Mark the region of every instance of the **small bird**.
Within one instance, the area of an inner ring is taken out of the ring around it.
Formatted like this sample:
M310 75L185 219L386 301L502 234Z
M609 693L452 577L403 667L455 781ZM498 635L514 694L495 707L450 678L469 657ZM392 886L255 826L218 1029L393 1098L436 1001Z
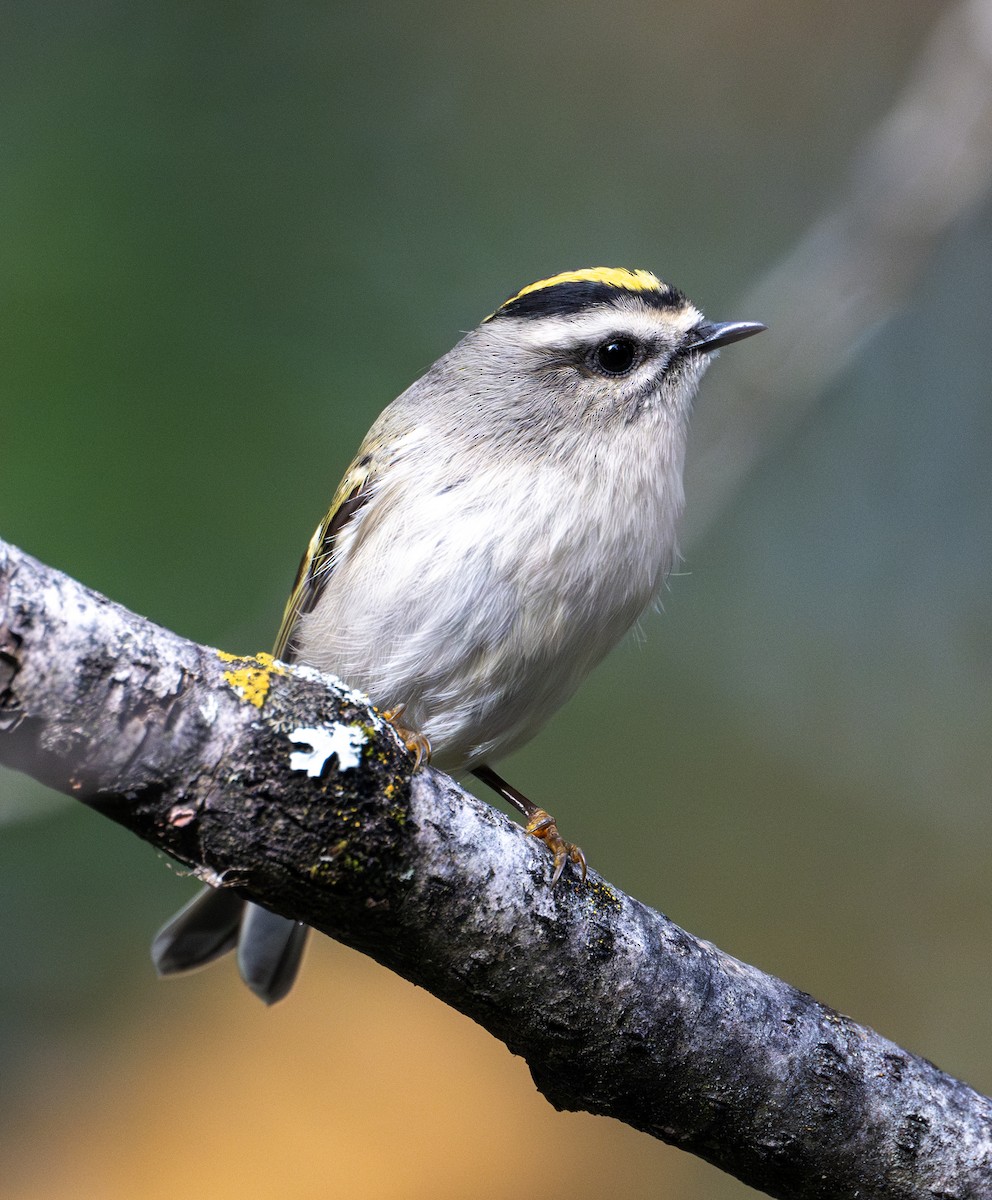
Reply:
M449 772L472 772L515 806L554 855L552 886L570 861L586 874L583 852L560 837L554 819L499 777L489 764L530 740L652 602L677 558L677 525L683 506L683 462L691 403L714 350L764 330L758 322L709 323L682 292L647 271L597 267L560 273L522 288L468 334L384 410L371 428L307 547L276 639L274 656L334 673L385 711L416 755ZM244 901L233 890L207 887L157 934L151 953L161 975L200 967L237 946L240 974L267 1004L285 997L296 978L308 928Z

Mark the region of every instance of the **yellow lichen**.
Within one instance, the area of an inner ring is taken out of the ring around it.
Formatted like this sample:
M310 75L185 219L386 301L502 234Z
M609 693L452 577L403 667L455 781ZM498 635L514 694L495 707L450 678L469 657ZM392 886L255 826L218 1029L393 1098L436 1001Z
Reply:
M584 897L594 911L608 910L619 911L621 907L620 898L613 888L604 881L596 882L588 881L584 889Z
M271 686L271 676L275 674L282 675L286 674L286 669L269 654L261 653L251 657L240 657L221 651L217 651L218 658L223 662L245 664L237 668L224 672L224 679L243 700L261 710Z

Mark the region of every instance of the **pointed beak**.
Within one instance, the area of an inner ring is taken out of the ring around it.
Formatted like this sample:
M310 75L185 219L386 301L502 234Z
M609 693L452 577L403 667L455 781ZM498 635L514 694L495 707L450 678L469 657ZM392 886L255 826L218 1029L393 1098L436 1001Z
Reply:
M737 322L715 323L703 321L690 331L691 340L685 348L689 349L700 350L708 353L719 348L763 331L767 328L764 324L749 322Z

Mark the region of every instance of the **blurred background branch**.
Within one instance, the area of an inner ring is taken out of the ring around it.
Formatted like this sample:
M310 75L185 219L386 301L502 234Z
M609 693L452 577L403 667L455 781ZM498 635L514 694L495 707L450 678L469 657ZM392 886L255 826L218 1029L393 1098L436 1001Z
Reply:
M941 14L893 108L872 128L852 157L847 186L837 202L761 280L745 294L733 310L766 322L775 334L773 345L708 383L708 398L695 419L690 478L692 502L687 511L685 542L702 537L732 502L748 476L803 419L887 320L904 306L947 230L986 197L992 184L992 7L987 0L964 0Z

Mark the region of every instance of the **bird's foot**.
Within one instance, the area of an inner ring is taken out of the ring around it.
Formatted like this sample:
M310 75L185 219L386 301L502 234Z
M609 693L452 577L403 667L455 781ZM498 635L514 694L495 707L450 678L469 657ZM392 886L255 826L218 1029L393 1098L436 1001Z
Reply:
M521 792L508 783L489 766L484 764L472 769L474 775L500 795L527 819L526 832L543 841L554 856L554 867L551 887L556 884L562 873L569 860L581 869L582 881L586 879L587 869L585 856L579 847L562 839L558 831L554 818L544 810L536 806Z
M535 809L529 816L526 832L543 841L554 856L554 865L551 886L554 887L561 875L567 862L572 862L581 869L581 878L585 881L587 873L586 859L581 849L576 845L565 841L560 835L554 818L543 809Z
M393 728L400 739L414 758L414 773L418 770L422 764L429 763L431 756L431 747L429 739L423 734L405 727L400 721L406 705L400 705L393 709L384 711L380 714Z

